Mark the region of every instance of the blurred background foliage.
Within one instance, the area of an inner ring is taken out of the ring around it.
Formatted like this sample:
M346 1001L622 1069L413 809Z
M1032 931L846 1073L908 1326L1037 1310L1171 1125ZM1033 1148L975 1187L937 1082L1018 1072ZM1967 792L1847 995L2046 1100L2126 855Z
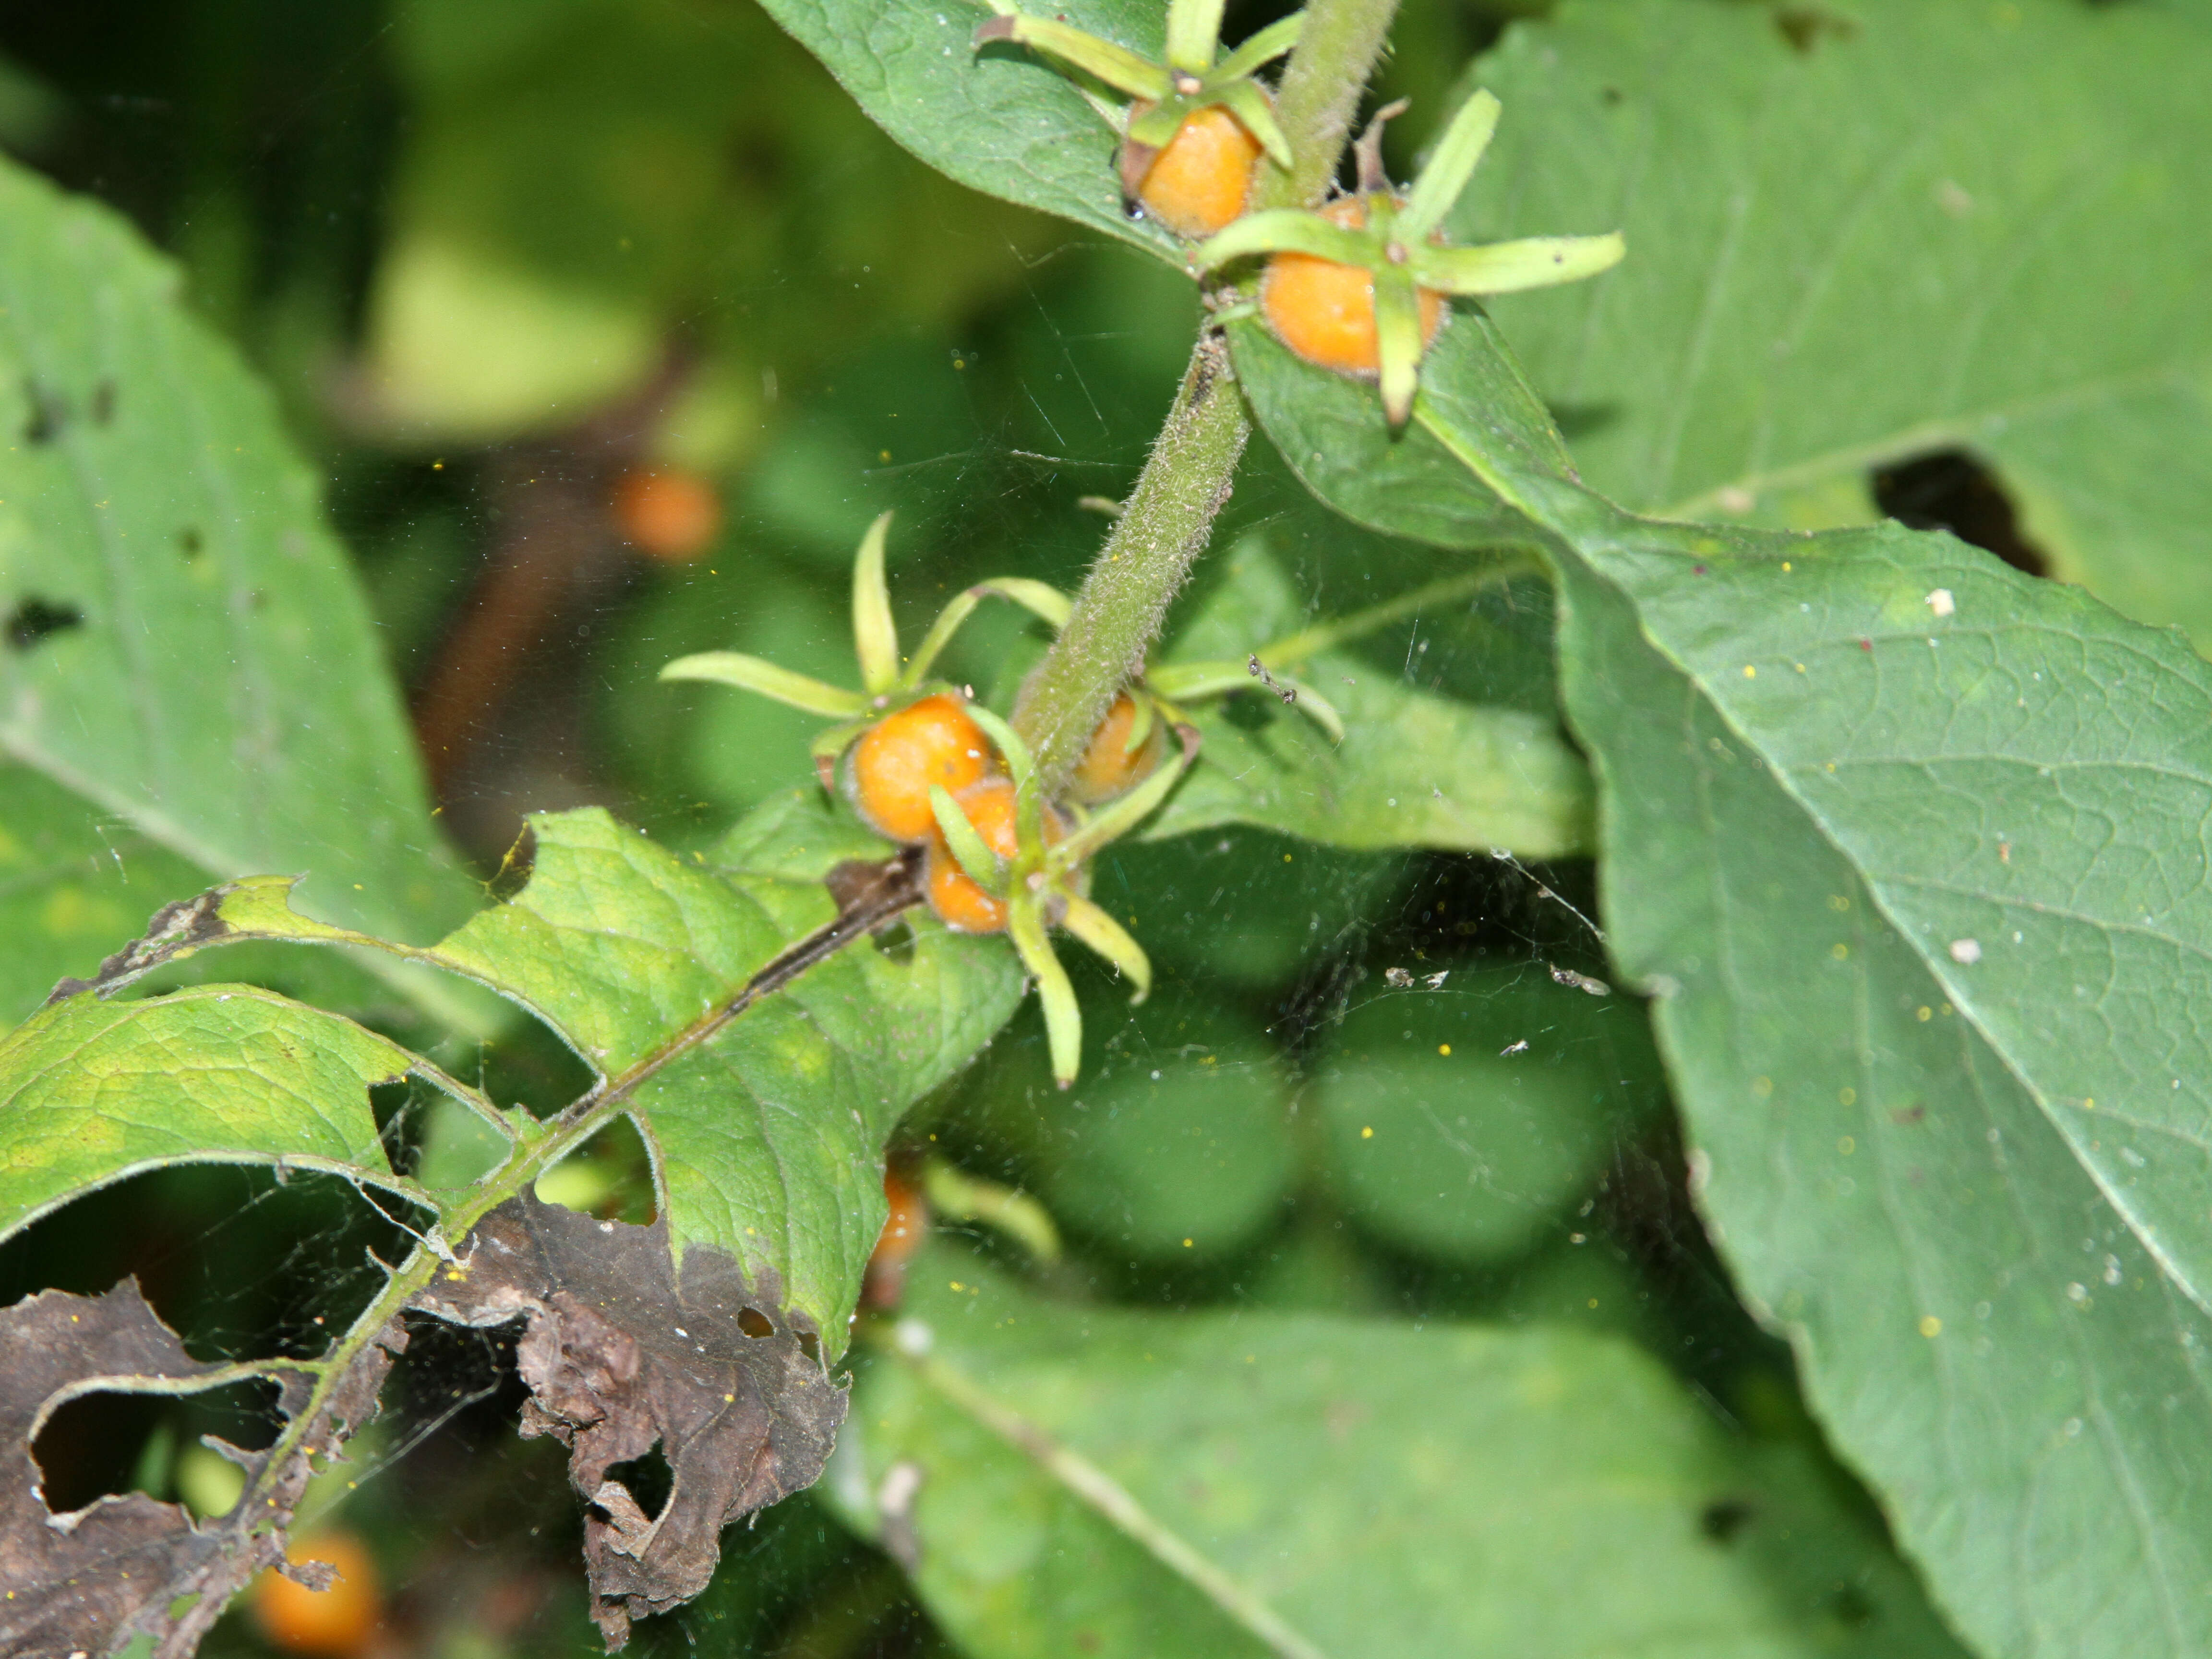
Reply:
M806 780L811 719L722 690L653 678L674 655L731 646L832 680L848 679L848 562L870 518L896 508L890 569L902 625L919 626L958 584L1000 573L1073 583L1133 478L1189 347L1195 293L1158 263L951 185L894 147L748 0L109 0L9 9L0 24L0 144L66 185L116 204L182 265L191 301L265 374L316 462L416 721L444 821L482 872L495 872L525 811L600 801L682 848L705 844L747 807ZM1548 969L1603 970L1587 927L1520 868L1477 855L1346 854L1239 827L1116 848L1097 872L1099 895L1139 915L1164 982L1134 1016L1109 983L1084 981L1091 1058L1076 1091L1051 1090L1033 1010L912 1124L896 1156L910 1168L937 1160L1042 1199L1067 1248L1036 1274L1059 1292L1154 1307L1207 1304L1571 1324L1629 1334L1674 1370L1732 1435L1814 1447L1782 1354L1734 1302L1688 1210L1657 1065L1636 1006L1560 984ZM334 1651L481 1656L595 1650L575 1565L580 1522L554 1446L514 1437L518 1394L495 1335L424 1328L374 1449L309 1504L363 1541L386 1593ZM208 1348L315 1340L307 1308L370 1293L362 1248L395 1245L320 1182L202 1169L137 1179L85 1200L0 1251L0 1301L40 1285L95 1291L136 1270L168 1318ZM701 1603L640 1631L644 1650L838 1656L939 1650L900 1571L804 1497L726 1539L726 1567ZM1548 604L1526 584L1351 647L1380 674L1549 714ZM212 1508L225 1499L199 1432L253 1443L253 1403L208 1399L136 1422L67 1419L40 1447L57 1496L139 1486ZM1256 445L1219 539L1262 524L1286 573L1316 608L1343 611L1425 580L1427 560L1322 518ZM1407 0L1378 95L1416 100L1391 136L1402 173L1462 64L1531 0ZM1012 608L984 610L959 640L951 675L1003 693L1042 643ZM554 1104L575 1086L573 1061L524 1032L476 1052L500 1097ZM641 1149L617 1137L562 1174L569 1202L635 1209ZM395 1099L393 1132L465 1173L470 1151ZM287 1628L240 1611L209 1650L264 1651ZM954 1221L940 1230L1010 1262L1028 1259L1001 1229ZM1542 877L1588 910L1588 866L1568 863ZM1232 35L1273 14L1232 5Z

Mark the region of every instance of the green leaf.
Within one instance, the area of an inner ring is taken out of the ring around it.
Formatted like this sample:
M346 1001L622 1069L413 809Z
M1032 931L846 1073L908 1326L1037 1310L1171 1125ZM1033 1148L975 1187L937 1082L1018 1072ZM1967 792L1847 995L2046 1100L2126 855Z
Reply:
M2043 1643L2088 1656L2195 1652L2212 1638L2212 1614L2180 1589L2212 1577L2204 1492L2212 1473L2212 1407L2202 1383L2212 1268L2204 1089L2212 1048L2191 1012L2212 995L2212 906L2197 873L2212 779L2212 670L2172 635L2124 621L2079 590L2024 577L1946 538L1888 527L1802 537L1638 520L1528 459L1542 449L1541 415L1504 403L1483 413L1442 380L1427 386L1415 420L1468 466L1471 513L1507 496L1554 528L1565 705L1599 774L1602 892L1615 961L1656 1000L1654 1018L1687 1121L1700 1200L1747 1297L1795 1342L1809 1395L1842 1451L1874 1484L1960 1626L1993 1653ZM1371 410L1304 473L1345 512L1389 526L1396 463ZM1238 361L1261 422L1310 442L1291 378L1249 339ZM1426 477L1430 452L1407 448L1407 477Z
M1584 849L1589 842L1589 785L1581 762L1552 720L1515 709L1469 704L1407 684L1399 675L1340 648L1285 664L1318 688L1342 714L1346 735L1341 746L1258 684L1231 699L1189 707L1205 739L1197 763L1144 834L1153 840L1242 821L1349 849L1417 846L1480 850L1502 848L1531 857L1558 857ZM1255 532L1230 550L1224 580L1176 633L1166 660L1239 659L1307 622L1304 608L1268 555L1264 534Z
M413 742L356 583L264 392L177 300L175 273L106 208L63 196L38 177L0 165L0 603L9 639L0 656L0 745L15 778L38 775L2 808L11 834L82 852L112 846L133 890L125 936L159 904L225 878L270 868L312 872L302 898L319 915L395 937L434 936L477 902L431 821ZM66 926L10 933L11 970L33 982L93 968Z
M537 1014L593 1069L597 1093L618 1089L650 1152L675 1255L704 1244L735 1257L750 1284L772 1285L786 1307L811 1321L833 1359L885 1211L878 1180L884 1140L912 1102L951 1075L1010 1017L1024 990L1021 971L1002 940L961 938L917 913L911 951L893 954L856 942L726 1020L720 1013L771 960L837 915L822 878L857 847L787 799L763 808L766 825L740 824L720 858L684 861L597 809L532 817L531 878L520 890L432 948L401 947L313 922L285 908L286 882L265 878L216 890L118 963L106 991L181 955L244 939L368 946L476 980ZM118 1006L119 1019L159 1024L179 996ZM406 1052L374 1038L384 1078L407 1067ZM199 1047L182 1042L163 1056L188 1077ZM335 1112L326 1087L302 1088L309 1106ZM52 1009L23 1030L27 1040L62 1017ZM330 1018L279 1002L311 1023ZM174 1155L192 1156L188 1133Z
M33 1012L65 974L88 972L120 941L131 936L161 903L205 884L205 872L156 843L137 828L91 809L82 798L29 767L0 763L0 936L9 942L0 955L0 1031Z
M1050 1652L1126 1656L1511 1654L1527 1659L1632 1652L1643 1659L1954 1655L1958 1650L1868 1522L1838 1505L1818 1467L1795 1449L1732 1442L1657 1364L1620 1340L1559 1330L1505 1331L1249 1312L1174 1316L1053 1304L1021 1293L958 1255L934 1248L915 1261L896 1351L870 1356L824 1492L854 1525L905 1553L932 1617L978 1659ZM921 1476L886 1488L886 1472L904 1462ZM902 1489L908 1498L885 1516L876 1494Z
M1507 1259L1528 1249L1595 1182L1619 1143L1633 1138L1663 1106L1665 1090L1639 1005L1624 997L1589 995L1532 965L1503 970L1461 966L1435 984L1382 995L1353 1009L1312 1063L1309 1091L1346 1209L1395 1246L1448 1258Z
M56 1005L0 1041L0 1237L13 1232L74 1195L145 1170L188 1161L252 1162L337 1170L356 1179L404 1190L386 1161L368 1089L422 1067L412 1054L344 1020L247 985L198 986L150 1002L106 1002L82 994Z
M1994 465L2054 569L2146 622L2181 623L2212 650L2212 610L2199 556L2212 447L2212 314L2203 303L2203 273L2212 255L2212 31L2185 9L2029 0L2008 7L1886 0L1821 9L1808 37L1768 9L1632 0L1563 6L1551 22L1517 27L1475 73L1504 100L1507 117L1488 161L1449 224L1457 242L1525 227L1626 230L1634 255L1591 289L1500 307L1538 386L1582 426L1577 457L1593 485L1625 505L1681 517L1741 516L1784 525L1806 491L1855 494L1856 520L1878 518L1863 483L1870 466L1929 451L1961 448Z
M974 4L916 0L765 0L769 15L816 54L866 113L902 145L940 172L978 191L1059 216L1143 247L1181 270L1184 256L1176 239L1155 224L1125 213L1115 162L1119 135L1078 87L1048 61L1012 46L975 47L972 33L990 14ZM1083 0L1054 9L1055 19L1154 62L1162 56L1164 8L1136 0Z

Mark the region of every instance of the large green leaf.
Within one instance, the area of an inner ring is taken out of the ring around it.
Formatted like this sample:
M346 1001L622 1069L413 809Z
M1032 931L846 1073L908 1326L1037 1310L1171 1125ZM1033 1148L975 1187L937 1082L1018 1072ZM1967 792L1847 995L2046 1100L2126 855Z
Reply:
M1731 1442L1656 1364L1621 1341L1557 1329L1517 1332L1249 1313L1173 1316L1054 1304L1022 1294L955 1253L933 1249L917 1261L893 1349L867 1360L826 1492L847 1517L909 1561L925 1603L965 1650L980 1656L1447 1655L1723 1656L1956 1653L1911 1580L1863 1522L1839 1509L1802 1453Z
M1626 229L1632 257L1601 283L1498 305L1542 392L1571 419L1577 459L1595 486L1634 508L1779 524L1875 520L1865 480L1873 465L1932 449L1962 448L1995 463L2055 569L2145 621L2180 623L2212 648L2203 525L2212 507L2212 316L2203 303L2203 272L2212 254L2212 36L2201 9L2045 0L1862 0L1847 7L1782 8L1631 0L1564 5L1551 21L1516 27L1475 72L1505 103L1498 142L1452 222L1461 240L1529 226Z
M1253 679L1231 708L1194 705L1204 740L1200 763L1144 833L1154 840L1238 822L1359 851L1414 845L1461 850L1506 849L1532 858L1553 858L1586 850L1589 836L1589 785L1585 768L1553 720L1510 708L1476 705L1426 690L1409 670L1393 674L1338 646L1275 658L1276 666L1294 672L1343 714L1345 739L1338 744L1307 715L1285 707ZM1164 661L1224 660L1233 664L1320 621L1311 617L1270 556L1265 532L1254 532L1230 550L1221 582L1177 632ZM1459 595L1458 609L1472 604L1473 592Z
M1353 517L1390 527L1395 468L1461 457L1475 504L1509 499L1553 530L1565 701L1599 775L1602 892L1616 961L1649 992L1689 1125L1701 1201L1747 1292L1796 1345L1810 1395L1844 1453L1872 1480L1960 1625L1990 1651L2182 1655L2212 1641L2212 1394L2205 1387L2212 1249L2205 1110L2212 1042L2191 1012L2212 996L2212 903L2203 880L2212 783L2212 672L2173 635L2128 623L2078 590L2025 578L1945 537L1889 527L1808 536L1659 524L1626 515L1561 474L1529 464L1546 420L1526 399L1464 420L1460 399L1425 394L1408 445L1393 445L1375 408L1316 448L1299 408L1310 373L1250 330L1237 337L1239 374L1266 426L1307 450L1306 480Z
M221 878L268 869L313 872L302 901L319 915L399 938L434 935L473 908L474 890L448 858L429 816L411 738L355 582L264 392L177 300L175 274L106 208L63 196L32 173L0 167L0 747L19 780L0 812L12 840L47 848L63 866L94 850L121 858L131 890L125 935L159 904ZM7 1020L29 1011L28 988L97 963L65 919L10 933ZM80 871L74 890L87 898L108 878ZM51 896L72 878L59 868L43 880Z
M910 951L848 946L719 1026L716 1016L777 953L836 915L822 874L870 843L823 810L779 800L732 833L726 865L696 854L688 864L597 809L532 817L533 860L526 885L434 947L403 947L311 921L288 908L288 883L269 878L228 884L184 911L112 973L102 988L216 945L285 939L383 950L412 963L465 975L533 1012L573 1047L596 1075L590 1094L617 1090L652 1154L662 1216L676 1259L702 1245L732 1257L750 1284L772 1285L781 1304L812 1321L834 1358L885 1210L877 1176L884 1140L907 1106L957 1068L1012 1013L1024 981L1005 940L962 938L918 915ZM83 1156L46 1175L50 1149L16 1158L46 1203L160 1158L310 1156L331 1161L375 1149L362 1086L424 1065L348 1022L233 986L163 998L107 1005L82 992L30 1020L0 1056L0 1088L38 1088L56 1103L34 1133L40 1150L82 1134ZM119 1100L97 1073L72 1083L85 1062L72 1034L86 1020L137 1065L127 1115L161 1124L153 1154L100 1127ZM270 1014L281 1035L259 1041L303 1070L295 1074L210 1016L183 1019L217 994ZM273 1076L221 1106L245 1127L208 1116L201 1097L247 1062ZM355 1151L300 1127L319 1113ZM337 1083L313 1069L342 1063L352 1069Z
M981 191L1060 216L1144 247L1181 269L1185 260L1179 243L1157 225L1124 212L1115 163L1119 136L1069 78L1027 50L1002 43L975 50L972 34L993 13L969 0L764 0L768 11L822 60L866 112L903 146L942 173ZM1083 0L1052 9L1052 15L1157 60L1163 47L1164 8L1139 0Z

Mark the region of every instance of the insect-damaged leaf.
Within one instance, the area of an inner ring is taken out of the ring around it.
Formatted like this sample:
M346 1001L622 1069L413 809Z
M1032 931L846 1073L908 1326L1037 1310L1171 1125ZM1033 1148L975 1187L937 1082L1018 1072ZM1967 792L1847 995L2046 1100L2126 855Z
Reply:
M526 1320L516 1364L532 1394L520 1427L525 1437L550 1433L569 1448L571 1483L587 1503L585 1553L597 1620L612 1648L623 1644L631 1619L664 1611L698 1594L714 1572L723 1526L810 1484L818 1476L846 1412L846 1394L823 1375L817 1343L790 1324L773 1279L750 1285L732 1259L713 1249L693 1249L678 1269L664 1222L635 1227L543 1204L526 1194L495 1210L471 1233L465 1259L443 1271L415 1304L451 1322L481 1326ZM650 1516L610 1471L659 1445L672 1481L660 1512Z
M1599 779L1602 891L1612 951L1626 978L1656 994L1654 1018L1687 1121L1702 1206L1749 1298L1796 1343L1810 1398L1845 1456L1872 1481L1960 1627L1993 1653L2042 1643L2096 1659L2195 1654L2212 1642L2212 1396L2204 1383L2212 1341L2212 1138L2205 1131L2212 1046L2197 1012L2212 1000L2212 915L2203 838L2212 794L2212 670L2173 634L2129 623L2076 589L2026 578L1947 537L1890 526L1803 536L1658 523L1624 514L1538 458L1557 443L1533 398L1476 403L1441 353L1403 447L1389 442L1374 401L1317 444L1303 398L1312 374L1250 329L1237 336L1239 376L1261 418L1317 493L1352 517L1389 530L1401 472L1434 492L1441 456L1462 462L1470 517L1508 498L1553 532L1565 705ZM1468 355L1496 337L1462 319L1452 331Z
M123 912L118 934L160 903L218 879L270 869L317 872L302 901L319 915L400 937L426 937L467 914L472 895L430 818L415 748L358 587L267 394L179 299L178 276L109 208L64 196L35 174L0 161L0 890L53 878L48 867L16 862L24 847L94 854L106 871L73 884ZM12 930L0 993L87 968L96 957L62 904ZM403 975L406 992L449 1018L435 985ZM0 1025L27 1014L36 997L0 1002Z
M248 1498L225 1516L196 1522L185 1509L137 1492L103 1497L70 1515L52 1516L44 1503L31 1443L52 1413L69 1399L94 1391L184 1393L236 1381L242 1368L195 1361L145 1301L133 1280L94 1298L48 1291L0 1311L0 1650L27 1659L114 1652L134 1633L152 1638L161 1659L190 1653L230 1598L264 1567L283 1563L283 1532L312 1474L305 1453L248 1452L216 1442L218 1449L246 1473ZM283 1376L276 1407L306 1446L334 1446L374 1415L379 1389L405 1337L395 1324L378 1333L301 1424L316 1380L309 1371L269 1366L264 1374ZM308 1583L313 1568L283 1568Z
M1451 221L1463 240L1509 222L1624 228L1632 252L1620 269L1581 291L1497 302L1538 386L1577 420L1576 455L1591 484L1626 506L1675 518L1746 517L1777 526L1877 521L1869 470L1906 457L1961 449L1991 465L2054 575L2081 583L2139 621L2180 623L2212 651L2212 585L2203 579L2203 527L2212 499L2212 314L2202 302L2202 274L2212 252L2212 174L2201 163L2211 135L2212 33L2202 7L2020 0L2008 9L1903 0L1765 8L1631 2L1562 6L1546 22L1521 24L1471 72L1505 102L1498 140Z

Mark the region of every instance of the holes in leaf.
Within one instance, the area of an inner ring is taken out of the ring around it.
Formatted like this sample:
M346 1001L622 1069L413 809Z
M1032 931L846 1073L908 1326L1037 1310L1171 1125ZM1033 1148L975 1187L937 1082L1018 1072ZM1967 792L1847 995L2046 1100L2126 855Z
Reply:
M605 1478L622 1485L647 1516L656 1519L663 1511L672 1492L673 1473L658 1443L641 1456L611 1467Z
M70 1513L106 1497L139 1490L163 1501L173 1498L176 1465L207 1433L247 1450L260 1450L273 1443L282 1426L275 1382L258 1379L183 1396L118 1391L100 1391L68 1401L50 1415L31 1448L46 1508L55 1516Z
M2021 532L2014 506L1990 468L1963 450L1938 451L1874 470L1869 484L1879 511L1912 529L1942 529L1990 552L2019 571L2039 577L2049 574L2049 558Z
M767 1316L751 1307L744 1307L740 1310L737 1317L739 1327L748 1337L757 1340L769 1338L775 1334L775 1325Z
M27 410L22 430L24 443L40 447L57 441L68 423L69 413L60 396L33 379L26 379L22 386Z
M915 932L906 921L902 918L876 930L872 936L872 942L878 953L896 965L904 967L912 961L916 942Z
M6 625L6 639L10 648L19 652L27 651L55 634L81 627L84 622L82 609L71 604L53 602L34 595L25 597L9 617Z
M1705 1538L1723 1547L1734 1543L1754 1516L1754 1506L1746 1499L1733 1497L1716 1500L1705 1506L1698 1516L1699 1530Z
M1846 42L1856 35L1858 26L1855 20L1816 4L1800 3L1778 6L1773 13L1774 26L1791 48L1801 54L1811 54L1826 41Z

